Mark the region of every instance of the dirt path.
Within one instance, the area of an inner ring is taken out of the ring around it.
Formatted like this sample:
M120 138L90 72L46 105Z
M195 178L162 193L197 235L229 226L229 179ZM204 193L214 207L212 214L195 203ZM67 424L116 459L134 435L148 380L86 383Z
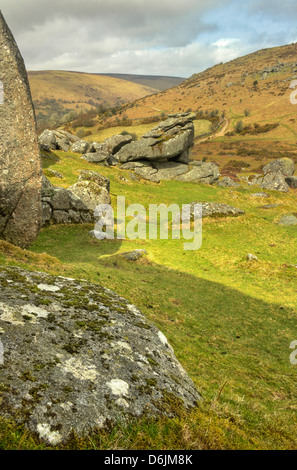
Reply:
M224 123L222 127L216 132L213 134L206 137L199 138L195 139L195 143L205 142L206 140L210 140L216 137L220 137L225 135L227 132L229 128L230 122L227 118L223 118Z

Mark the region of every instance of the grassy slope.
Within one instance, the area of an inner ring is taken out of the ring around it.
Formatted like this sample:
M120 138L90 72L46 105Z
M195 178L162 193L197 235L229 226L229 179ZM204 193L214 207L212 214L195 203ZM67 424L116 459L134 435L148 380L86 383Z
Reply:
M119 177L124 174L129 180L129 173L85 162L77 155L58 152L55 159L46 159L44 164L64 174L65 180L51 178L54 184L68 186L76 181L79 169L94 169L110 177L113 205L116 195L125 195L127 204L174 203L183 204L194 200L223 202L244 209L247 215L234 219L203 220L203 247L196 252L183 251L183 240L148 240L100 241L90 238L88 233L92 226L60 226L44 228L28 253L2 243L0 247L0 262L21 265L98 282L117 292L133 302L162 329L174 347L177 356L202 393L205 402L188 416L179 411L179 418L152 423L142 422L107 433L98 433L85 440L74 440L68 445L73 448L91 448L220 449L296 448L296 408L294 400L296 366L289 364L290 342L296 339L297 271L292 265L297 264L296 227L281 227L275 223L282 213L296 211L296 191L288 195L272 192L269 202L283 204L269 211L259 208L268 201L249 198L255 188L235 190L169 181L156 184L145 182L124 183ZM34 448L45 447L21 429L0 424L0 435L3 448ZM131 263L118 259L117 253L136 248L146 248L149 254L147 260ZM256 253L260 262L249 263L243 259L248 252Z

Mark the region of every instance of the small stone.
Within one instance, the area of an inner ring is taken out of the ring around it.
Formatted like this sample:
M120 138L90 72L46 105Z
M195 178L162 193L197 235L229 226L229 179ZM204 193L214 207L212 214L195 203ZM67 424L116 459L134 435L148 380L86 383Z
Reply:
M254 255L249 253L248 255L247 253L246 260L249 261L258 261L258 257Z

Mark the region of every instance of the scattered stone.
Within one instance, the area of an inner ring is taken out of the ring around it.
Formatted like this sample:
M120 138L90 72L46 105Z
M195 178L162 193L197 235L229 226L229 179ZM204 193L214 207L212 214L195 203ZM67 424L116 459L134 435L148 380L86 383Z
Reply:
M216 186L221 187L227 187L236 188L240 187L240 184L229 177L223 177L222 180L220 180L216 182Z
M60 150L65 152L69 151L71 146L76 142L80 142L79 138L66 131L62 130L51 130L45 129L39 137L38 140L41 150L43 151Z
M266 204L268 205L264 205L259 208L261 209L270 209L275 208L280 206L280 204Z
M147 320L137 308L106 288L83 281L72 280L36 272L31 272L12 267L0 267L0 322L1 340L5 346L5 359L1 369L1 417L23 425L50 445L65 443L74 431L78 437L86 436L98 428L106 428L144 416L151 418L165 416L174 417L175 413L168 400L168 395L188 410L200 401L201 397L194 384L175 357L174 352L163 333Z
M42 216L41 196L42 182L42 174L40 154L37 138L35 116L27 74L23 60L13 36L0 11L0 55L1 73L0 82L2 89L0 105L0 120L1 124L0 135L0 237L15 245L26 248L35 240L41 226Z
M194 210L196 204L202 204L202 218L209 217L236 217L245 214L244 211L222 203L215 203L195 201L184 206L180 214L173 221L173 223L178 223L179 220L186 222L187 215L190 214L190 220L192 220L194 216Z
M254 193L250 195L250 197L261 198L268 198L270 197L267 193L263 192L256 192L258 193Z
M54 177L63 179L65 177L62 174L54 170L48 168L43 171L43 172L45 176L50 177Z
M78 181L91 181L104 188L109 192L110 190L110 179L101 174L97 172L90 170L80 170L79 174Z
M120 253L120 257L121 256L130 261L136 261L141 258L143 258L146 254L147 256L147 251L143 249L138 249L130 252L126 252Z
M82 158L91 163L95 163L106 164L107 166L107 160L109 159L110 155L109 153L105 152L90 152L92 153L87 153L82 156Z
M248 255L247 253L246 260L249 261L258 261L258 257L255 255L249 253Z
M88 152L90 148L90 144L87 142L83 140L78 140L71 145L70 150L71 152L76 153L84 154Z
M293 225L297 225L297 214L293 213L295 214L286 214L282 216L278 222L279 225L289 226Z

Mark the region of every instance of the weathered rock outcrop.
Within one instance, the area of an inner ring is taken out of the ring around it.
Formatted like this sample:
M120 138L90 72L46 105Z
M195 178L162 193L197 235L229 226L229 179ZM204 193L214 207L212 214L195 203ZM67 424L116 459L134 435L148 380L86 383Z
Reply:
M111 137L106 139L105 139L103 143L94 142L90 145L88 150L84 152L83 158L89 162L102 164L105 165L113 165L118 164L118 160L113 157L122 147L128 144L132 141L132 135L115 135Z
M102 204L111 204L111 199L109 193L106 189L100 186L94 181L87 181L81 180L76 183L68 188L68 191L79 198L90 211L93 213L97 205Z
M10 267L0 267L0 336L4 351L4 360L1 366L0 416L24 424L31 431L52 445L68 440L73 430L78 436L87 435L93 430L144 416L151 417L174 416L174 410L170 408L170 397L180 401L185 408L193 407L201 398L194 384L176 358L165 336L151 323L142 314L136 307L109 290L98 285Z
M237 217L246 213L242 210L222 203L216 203L196 201L186 205L182 210L180 215L173 220L173 223L177 223L180 219L187 223L187 216L189 215L191 220L194 216L195 204L202 204L202 218L209 217Z
M16 245L27 247L33 242L39 231L41 223L41 188L42 182L41 163L37 138L35 117L26 69L22 58L12 34L0 12L0 74L2 93L0 104L0 231L0 237Z
M268 172L263 176L259 175L255 177L252 181L253 186L254 185L258 185L263 189L270 190L274 190L282 192L287 192L289 191L289 187L287 183L286 182L284 175L279 171L275 171L277 172Z
M46 129L38 138L39 145L40 145L40 151L60 150L65 152L69 151L72 145L77 144L79 147L81 141L79 138L64 130L50 130Z
M226 176L221 179L222 180L217 181L216 186L221 187L227 187L236 188L240 187L240 184L232 179L232 178Z
M286 158L282 158L273 161L268 164L264 166L263 171L264 176L258 175L252 180L251 184L258 185L262 188L268 190L275 190L283 192L288 192L291 184L294 184L294 179L295 165L292 159ZM290 180L293 176L293 183L289 184Z
M176 115L166 120L150 131L143 135L141 139L135 142L125 145L121 150L116 153L116 157L120 163L143 160L154 161L174 160L179 161L180 157L183 163L187 163L189 149L193 146L194 130L193 120L195 116L194 114L187 113Z
M277 159L269 163L263 167L263 171L264 175L268 174L269 173L275 173L279 171L286 177L289 177L294 175L295 169L295 165L293 160L289 158L280 158L282 159Z
M188 164L180 163L175 161L157 162L150 162L143 160L142 161L132 162L128 162L122 165L121 164L121 169L128 170L133 170L135 174L146 180L158 183L162 180L173 180L189 182L193 182L211 184L217 181L220 175L218 166L214 163L192 161Z
M67 189L54 187L47 178L43 176L42 202L43 216L43 221L41 225L54 224L91 223L94 219L94 209L99 204L111 204L111 199L109 194L110 186L110 182L108 178L94 171L82 170L79 175L78 182L71 186Z

